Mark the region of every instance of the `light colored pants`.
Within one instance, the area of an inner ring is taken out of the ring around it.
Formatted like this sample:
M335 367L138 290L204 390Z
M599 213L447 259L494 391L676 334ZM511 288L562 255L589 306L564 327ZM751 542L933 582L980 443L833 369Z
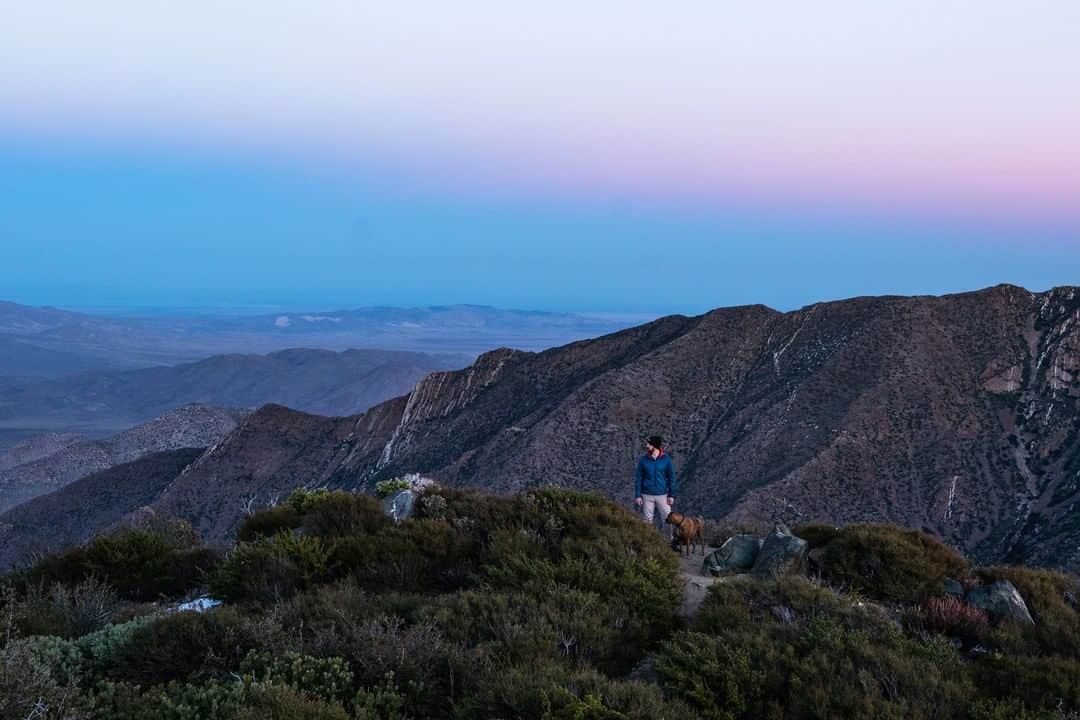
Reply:
M654 495L642 494L643 502L642 511L644 521L650 525L654 524L654 516L657 509L659 510L662 530L667 530L663 525L671 511L666 495Z

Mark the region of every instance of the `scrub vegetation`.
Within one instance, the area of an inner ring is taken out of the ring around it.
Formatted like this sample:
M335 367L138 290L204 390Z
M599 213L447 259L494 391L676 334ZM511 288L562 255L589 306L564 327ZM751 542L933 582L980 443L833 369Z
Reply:
M418 496L413 518L394 524L373 497L341 491L305 491L245 519L234 545L223 551L201 545L184 532L121 531L4 577L0 658L0 718L112 718L169 720L483 718L619 719L624 718L924 718L929 719L1074 718L1080 709L1080 626L1075 579L1058 573L1014 567L973 568L958 554L924 535L881 525L812 530L822 561L813 576L762 581L739 577L716 584L692 620L679 618L683 587L676 556L655 530L598 495L547 488L508 497L431 487ZM946 577L966 584L1008 579L1027 600L1035 626L996 622L945 593ZM180 601L208 594L224 603L205 612L177 611Z

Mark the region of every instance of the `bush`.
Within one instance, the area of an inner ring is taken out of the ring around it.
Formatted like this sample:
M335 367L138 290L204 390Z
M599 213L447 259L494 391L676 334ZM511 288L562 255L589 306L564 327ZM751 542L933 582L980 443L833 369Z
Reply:
M307 697L288 686L234 679L227 681L214 681L196 684L174 682L146 689L126 683L103 683L93 697L94 717L103 720L347 720L348 716L340 704Z
M303 513L301 525L306 533L323 538L338 538L374 534L391 524L378 502L369 496L345 491L334 491L321 494L306 500L303 504Z
M201 584L218 563L219 555L213 549L180 547L166 536L143 530L126 530L120 532L98 536L84 548L77 548L41 561L28 572L27 584L54 584L75 585L95 576L115 588L122 598L138 601L180 596Z
M306 697L343 702L354 697L354 677L344 660L338 657L320 658L289 652L277 656L261 651L252 651L243 659L239 671L255 680L277 685L287 685Z
M110 625L73 641L53 636L35 636L25 640L36 658L48 668L53 678L65 683L88 684L112 664L115 653L130 641L135 632L153 621L151 617L143 617L121 624Z
M867 595L883 600L904 603L920 602L931 596L941 594L943 580L947 577L960 577L966 572L967 562L958 552L924 533L886 525L857 525L844 528L825 547L823 561L823 574L830 581L843 584Z
M404 478L398 477L385 480L378 482L375 487L376 496L381 499L389 497L397 493L411 488L410 482Z
M325 701L315 698L308 698L287 686L271 685L256 687L251 693L246 707L237 712L234 720L348 720L349 716L339 703Z
M262 603L285 599L327 577L331 550L317 537L295 534L282 531L273 537L239 544L230 552L210 580L210 589L215 596L231 602L253 602Z
M0 652L0 720L22 720L29 718L44 720L79 720L88 716L80 710L78 690L74 683L54 677L47 664L38 657L30 643L18 640L8 643Z
M1080 712L1080 661L1062 658L1034 658L1014 657L999 654L982 658L973 664L973 676L982 696L1012 703L1020 702L1029 710Z
M808 545L812 549L825 546L840 534L840 528L831 524L825 523L806 523L796 526L792 531L794 535L807 541Z
M656 684L614 680L587 667L569 668L562 664L550 661L540 661L526 665L493 665L471 680L468 698L459 705L456 716L465 720L510 717L532 720L548 720L556 718L628 718L632 720L685 720L696 717L695 712L679 700L663 694Z
M105 673L108 678L145 685L223 676L238 669L242 660L250 651L270 647L276 638L271 628L244 618L231 608L221 607L201 613L189 612L179 613L155 620L137 628L126 642L111 653Z
M379 685L372 688L363 688L358 691L353 700L353 709L357 720L405 720L407 699L398 691L391 672Z
M358 684L370 688L384 684L387 678L393 678L397 692L405 696L409 712L426 717L446 712L457 699L462 681L473 673L475 669L460 646L444 637L441 629L429 620L408 626L399 617L381 616L360 623L341 626L337 644L331 648L323 647L321 651L343 656L356 674Z
M1030 709L1021 700L1014 698L1005 700L984 698L974 702L968 711L968 720L1064 720L1065 716L1061 712Z
M658 656L655 667L667 691L701 709L703 717L712 720L732 720L747 716L751 707L757 706L764 691L765 672L752 666L748 646L729 646L718 638L698 633L680 633L665 644L663 652Z
M301 526L301 515L292 504L284 504L263 509L246 516L239 526L237 532L237 539L241 542L249 542L264 538L272 537L282 532L289 532Z
M47 590L40 584L30 586L16 612L16 626L23 635L53 635L65 638L78 637L102 628L114 615L118 606L118 596L110 586L92 576L74 585L52 584Z
M250 691L249 687L244 683L233 680L224 682L213 681L196 684L173 682L144 689L134 684L122 682L100 682L91 700L96 720L231 720L243 707Z
M447 599L437 611L437 624L446 631L448 639L468 646L481 648L486 656L501 664L529 664L552 658L559 658L572 665L587 663L605 666L617 658L638 659L643 649L638 639L633 616L624 603L566 586L554 584L540 592L464 592Z
M841 596L803 579L791 578L769 583L750 580L713 586L694 623L694 631L663 644L655 663L665 689L686 701L707 717L756 717L937 718L961 716L974 690L956 650L944 640L922 643L907 639L880 607ZM735 672L743 656L754 659L750 670ZM694 663L711 670L695 676ZM723 663L729 654L736 659Z

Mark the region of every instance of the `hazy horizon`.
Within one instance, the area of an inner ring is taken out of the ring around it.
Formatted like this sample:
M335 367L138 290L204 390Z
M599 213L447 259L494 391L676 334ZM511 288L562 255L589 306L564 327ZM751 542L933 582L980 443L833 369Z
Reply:
M733 305L713 305L691 313L597 311L586 309L556 309L532 307L510 307L478 302L391 305L387 304L347 305L331 303L295 305L277 304L199 305L156 305L134 304L96 305L72 305L52 303L31 303L8 297L0 297L0 302L6 301L30 307L51 307L61 310L92 315L136 318L142 317L189 316L223 317L232 316L241 317L289 313L344 313L375 309L426 309L442 307L476 307L508 312L566 314L597 319L628 322L647 322L667 314L698 314ZM1016 285L1034 293L1046 292L1056 287L1078 285L1074 283L1034 287L1004 281L990 285L957 289L931 293L868 293L864 296L913 295L948 295L975 292L1003 284ZM857 296L825 297L788 307L771 307L782 312L787 312L818 303L846 300Z

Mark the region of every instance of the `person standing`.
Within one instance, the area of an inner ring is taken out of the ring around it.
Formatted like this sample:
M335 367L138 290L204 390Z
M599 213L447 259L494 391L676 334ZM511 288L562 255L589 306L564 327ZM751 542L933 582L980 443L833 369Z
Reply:
M660 510L660 522L665 522L675 498L676 480L673 463L663 449L664 441L660 435L652 435L645 443L646 453L639 459L636 467L634 488L635 504L641 508L644 520L653 525L656 508Z

